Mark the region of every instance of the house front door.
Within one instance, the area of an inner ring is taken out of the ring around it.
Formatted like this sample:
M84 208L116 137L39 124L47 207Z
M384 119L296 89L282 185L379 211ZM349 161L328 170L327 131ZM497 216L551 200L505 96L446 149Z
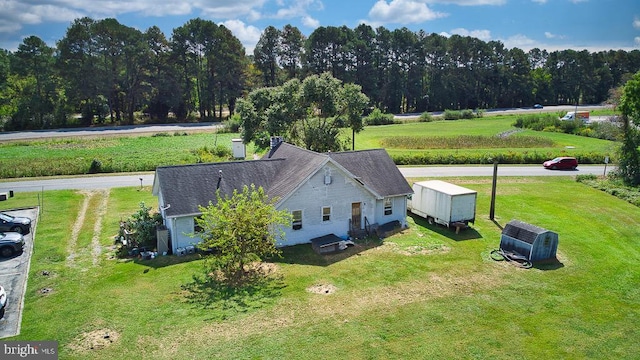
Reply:
M357 202L359 203L352 203L352 228L356 230L360 230L361 228L361 203Z

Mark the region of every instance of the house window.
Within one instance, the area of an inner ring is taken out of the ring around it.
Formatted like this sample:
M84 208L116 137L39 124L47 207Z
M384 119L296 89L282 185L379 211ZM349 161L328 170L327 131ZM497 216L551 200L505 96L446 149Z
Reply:
M296 211L292 211L293 220L292 225L293 230L298 230L302 228L302 211L300 210L294 210Z
M385 198L384 201L384 215L391 215L392 213L392 203L391 198Z
M322 210L322 220L323 222L332 220L331 219L331 207L323 207Z

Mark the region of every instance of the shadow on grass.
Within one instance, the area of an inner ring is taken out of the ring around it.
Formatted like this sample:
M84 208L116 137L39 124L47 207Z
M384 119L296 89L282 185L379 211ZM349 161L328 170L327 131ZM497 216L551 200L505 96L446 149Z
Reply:
M355 246L351 246L342 251L326 254L319 254L314 251L311 244L304 244L286 247L282 249L282 256L278 258L273 258L268 260L277 263L281 263L307 265L320 266L328 266L353 256L358 256L363 252L379 246L383 244L383 240L372 236L362 239L354 240Z
M199 260L203 259L203 254L198 253L181 256L172 255L160 256L156 257L153 259L145 259L141 257L135 257L126 259L122 259L119 261L132 261L137 264L155 269L162 268L167 266Z
M429 230L456 241L462 241L466 240L479 239L483 236L472 227L462 230L456 234L455 229L451 229L441 225L437 224L429 224L426 219L416 214L408 213L409 216L414 220L415 224Z
M557 270L564 267L564 264L561 262L556 258L552 258L552 259L543 260L541 261L537 261L532 263L532 267L539 270Z
M207 310L211 317L206 320L224 320L240 314L249 312L253 310L259 309L271 303L281 295L281 291L285 286L281 277L273 275L269 276L255 276L248 279L246 283L242 285L234 286L227 285L226 283L217 281L209 276L199 275L201 276L194 276L191 282L182 286L185 296L185 301L197 307Z

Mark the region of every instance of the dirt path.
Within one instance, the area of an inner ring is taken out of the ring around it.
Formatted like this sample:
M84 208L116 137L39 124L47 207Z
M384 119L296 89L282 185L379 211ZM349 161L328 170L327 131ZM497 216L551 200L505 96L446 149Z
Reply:
M102 252L102 248L100 244L100 236L102 228L103 221L106 211L108 205L109 195L110 194L108 190L104 189L105 190L100 190L100 194L101 198L94 226L94 231L91 244L92 248L92 257L93 265L96 266L98 265L100 256Z
M91 259L94 266L98 265L99 260L102 250L99 239L102 228L103 219L105 215L109 197L109 190L105 189L88 191L80 191L84 198L73 226L67 246L67 266L75 266L76 262L79 258L78 239L87 218L87 214L90 210L90 205L95 196L100 196L99 203L95 218L95 222L93 228L93 234L91 242Z

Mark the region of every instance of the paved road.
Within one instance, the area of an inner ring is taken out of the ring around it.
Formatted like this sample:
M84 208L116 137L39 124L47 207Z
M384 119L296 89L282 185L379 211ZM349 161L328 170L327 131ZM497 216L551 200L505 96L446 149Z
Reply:
M78 136L98 136L96 137L111 135L127 135L150 134L162 132L176 132L187 131L191 132L202 131L212 131L219 127L220 123L207 122L205 123L186 123L147 125L113 126L84 128L52 129L54 130L39 130L15 132L0 132L0 141L53 138L71 137Z
M0 181L0 192L7 192L11 189L15 192L32 192L67 189L90 189L145 186L153 185L154 172L133 174L119 174L100 176L90 176L55 178L51 178L35 180L20 180L16 179L5 181ZM456 177L493 176L493 166L430 166L428 167L401 167L400 171L405 177L416 178L421 177L425 178L432 177ZM589 174L602 175L606 172L604 165L580 165L576 171L558 171L546 170L540 166L516 166L498 165L498 176L574 176L580 174ZM607 173L615 168L607 165L606 169Z

